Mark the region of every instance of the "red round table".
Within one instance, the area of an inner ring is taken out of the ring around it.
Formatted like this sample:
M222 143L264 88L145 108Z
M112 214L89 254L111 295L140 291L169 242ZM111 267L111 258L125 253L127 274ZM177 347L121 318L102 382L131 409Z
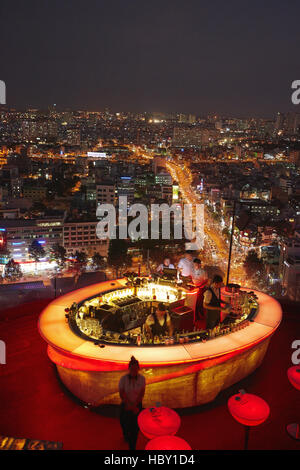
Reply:
M183 439L176 436L170 435L172 436L161 436L151 439L147 444L145 448L145 450L191 450L191 448L189 444L184 440Z
M300 365L296 366L293 366L289 368L287 372L288 378L292 385L298 390L300 390Z
M144 435L150 439L160 436L173 435L177 432L180 426L181 421L179 415L175 411L169 408L162 406L161 407L151 408L144 409L138 416L138 424L141 431Z
M270 409L268 404L261 398L255 395L246 393L242 391L240 393L232 396L228 401L228 408L231 414L237 421L245 426L245 438L244 449L246 450L248 447L248 443L250 427L259 425L263 423L268 417L270 413Z
M300 391L300 365L297 366L293 366L289 368L287 372L288 378L293 387ZM300 440L300 427L299 423L291 423L286 426L286 429L289 435L293 438L297 440Z

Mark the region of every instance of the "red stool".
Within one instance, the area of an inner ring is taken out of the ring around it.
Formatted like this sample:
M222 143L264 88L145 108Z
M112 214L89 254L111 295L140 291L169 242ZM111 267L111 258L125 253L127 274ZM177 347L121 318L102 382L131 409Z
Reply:
M270 411L268 404L262 399L255 395L246 393L246 392L242 390L237 394L232 396L228 401L228 407L231 414L237 421L245 426L245 433L244 450L248 450L249 431L252 426L256 426L264 422L268 418Z
M191 450L191 448L189 444L184 440L183 439L176 436L170 435L172 436L161 436L151 439L147 444L145 448L145 450Z
M156 437L176 434L180 426L181 421L179 415L173 410L166 407L162 406L160 407L143 409L138 416L138 424L141 431L147 438L152 439Z
M288 378L291 384L298 390L300 390L300 365L296 366L293 366L289 368L287 372ZM300 440L300 432L299 427L300 427L299 423L291 423L286 426L287 433L293 438L297 440Z

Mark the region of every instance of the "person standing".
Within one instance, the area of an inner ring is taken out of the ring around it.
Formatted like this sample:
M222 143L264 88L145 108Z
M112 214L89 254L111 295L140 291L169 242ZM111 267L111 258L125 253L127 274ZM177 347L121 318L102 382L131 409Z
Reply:
M189 250L187 250L184 257L180 259L177 268L181 276L184 278L190 277L192 275L193 267L193 258L194 260L193 252Z
M206 310L206 329L212 329L216 327L220 322L220 311L225 308L220 305L224 304L227 308L231 306L230 305L221 300L221 294L220 290L223 285L223 280L221 276L215 274L210 285L205 291L204 294L204 298L203 305Z
M144 325L144 329L146 333L150 335L151 338L155 338L157 336L166 336L167 334L172 337L173 331L173 327L170 315L167 311L165 306L161 301L158 305L156 311L152 314L148 315Z
M201 268L201 260L197 258L196 257L193 261L193 266L191 275L193 283L196 286L201 286L205 284L207 280L207 274L205 270Z
M139 413L142 409L142 402L145 391L145 377L139 373L139 363L133 355L128 365L129 373L121 377L119 384L119 394L121 399L120 416L120 422L122 429L124 438L128 444L130 450L135 450L139 429L137 419Z
M196 304L195 309L195 317L194 319L195 323L201 319L204 315L203 308L203 298L205 286L207 283L207 274L205 270L201 268L201 260L196 257L193 261L193 265L192 276L191 274L193 284L198 288Z

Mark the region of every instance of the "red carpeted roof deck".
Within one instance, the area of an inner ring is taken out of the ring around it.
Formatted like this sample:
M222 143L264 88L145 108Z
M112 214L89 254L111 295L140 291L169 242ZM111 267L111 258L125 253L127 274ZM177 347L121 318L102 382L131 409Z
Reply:
M116 406L103 406L94 411L87 410L72 396L68 393L57 379L55 366L50 363L45 345L36 327L39 314L45 306L47 302L36 302L2 312L0 318L0 337L7 345L7 365L0 365L0 434L2 435L63 442L63 449L103 449L108 450L127 449L127 445L123 440ZM300 395L291 385L287 377L287 369L291 366L292 342L299 337L300 318L296 308L283 309L283 320L271 342L262 365L252 374L240 382L221 392L212 403L194 408L179 410L182 422L178 435L189 443L193 449L211 449L215 450L242 449L244 436L241 426L233 420L227 408L227 399L241 388L245 388L247 392L259 395L269 404L271 412L266 422L256 428L250 436L249 449L299 449L299 443L288 436L285 430L285 424L299 420L300 404ZM136 449L144 449L147 441L140 433Z

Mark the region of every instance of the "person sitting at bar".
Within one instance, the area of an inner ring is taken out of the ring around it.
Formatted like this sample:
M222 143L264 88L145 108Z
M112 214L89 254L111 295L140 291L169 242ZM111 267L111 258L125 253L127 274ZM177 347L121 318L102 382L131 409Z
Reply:
M209 287L205 288L203 305L206 311L206 329L212 329L216 327L220 322L220 313L224 308L229 309L230 305L221 300L221 294L220 290L223 285L223 278L219 275L215 275L212 280Z
M178 271L183 278L187 278L191 276L192 275L193 265L193 260L194 258L193 253L191 250L187 250L185 253L184 257L180 259L177 267Z
M163 263L160 264L157 268L157 273L158 271L161 275L163 272L164 268L175 269L174 265L171 263L170 258L166 257L165 259L164 257Z
M152 314L148 315L148 316L144 325L145 331L147 333L153 338L157 336L166 336L167 334L172 337L173 331L173 327L171 319L169 314L166 310L164 303L159 303L156 312Z

